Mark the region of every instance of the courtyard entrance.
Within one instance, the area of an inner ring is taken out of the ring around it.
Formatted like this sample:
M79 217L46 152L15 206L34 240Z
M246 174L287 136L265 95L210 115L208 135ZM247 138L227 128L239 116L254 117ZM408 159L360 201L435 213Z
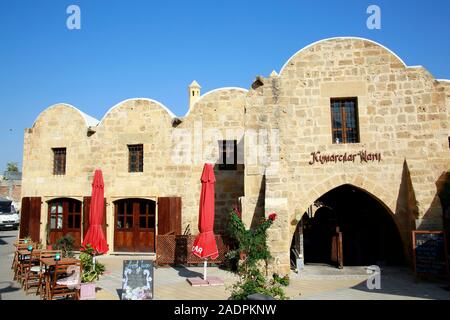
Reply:
M297 228L292 244L292 249L302 253L306 264L325 264L337 266L363 266L375 265L382 266L403 266L405 262L402 242L399 232L392 216L386 207L370 194L356 187L349 185L343 185L328 192L319 198L303 217Z
M155 252L155 220L156 202L151 200L143 199L124 199L114 202L115 216L114 247L114 251L119 252Z

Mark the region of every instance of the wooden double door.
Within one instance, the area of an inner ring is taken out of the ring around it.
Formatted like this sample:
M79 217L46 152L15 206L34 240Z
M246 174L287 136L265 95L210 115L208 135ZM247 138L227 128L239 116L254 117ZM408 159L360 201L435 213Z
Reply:
M80 248L81 240L82 206L82 202L78 200L66 198L59 199L56 199L48 202L48 238L50 244L55 244L59 238L70 234L74 240L74 249L77 250Z
M119 252L155 252L156 244L156 211L158 211L158 226L159 234L166 234L170 233L177 234L181 233L181 198L175 197L158 198L158 202L147 199L125 199L114 202L115 221L114 234L114 251ZM155 209L158 205L158 210Z

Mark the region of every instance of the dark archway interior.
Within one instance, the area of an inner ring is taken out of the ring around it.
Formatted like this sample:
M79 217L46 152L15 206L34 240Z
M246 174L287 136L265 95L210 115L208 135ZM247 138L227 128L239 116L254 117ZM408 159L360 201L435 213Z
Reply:
M404 256L401 238L396 225L389 211L376 199L369 194L351 185L343 185L327 193L317 200L322 205L311 219L306 213L303 218L303 238L305 263L331 263L331 248L332 238L338 226L342 234L344 265L351 266L377 265L382 266L387 265L391 266L404 265Z

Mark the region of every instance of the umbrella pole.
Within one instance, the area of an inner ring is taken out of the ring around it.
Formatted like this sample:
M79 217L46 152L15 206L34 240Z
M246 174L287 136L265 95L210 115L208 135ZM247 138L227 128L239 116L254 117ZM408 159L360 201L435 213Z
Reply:
M204 262L204 278L203 278L206 282L207 278L207 259L205 259Z

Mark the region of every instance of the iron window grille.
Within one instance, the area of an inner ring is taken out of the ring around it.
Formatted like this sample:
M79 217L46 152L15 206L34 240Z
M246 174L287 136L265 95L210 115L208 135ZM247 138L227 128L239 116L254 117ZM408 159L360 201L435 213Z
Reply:
M128 168L129 172L143 172L143 147L142 143L137 145L128 145L129 155L129 164Z
M53 174L56 175L65 175L66 173L66 148L53 148L54 159L53 164Z

